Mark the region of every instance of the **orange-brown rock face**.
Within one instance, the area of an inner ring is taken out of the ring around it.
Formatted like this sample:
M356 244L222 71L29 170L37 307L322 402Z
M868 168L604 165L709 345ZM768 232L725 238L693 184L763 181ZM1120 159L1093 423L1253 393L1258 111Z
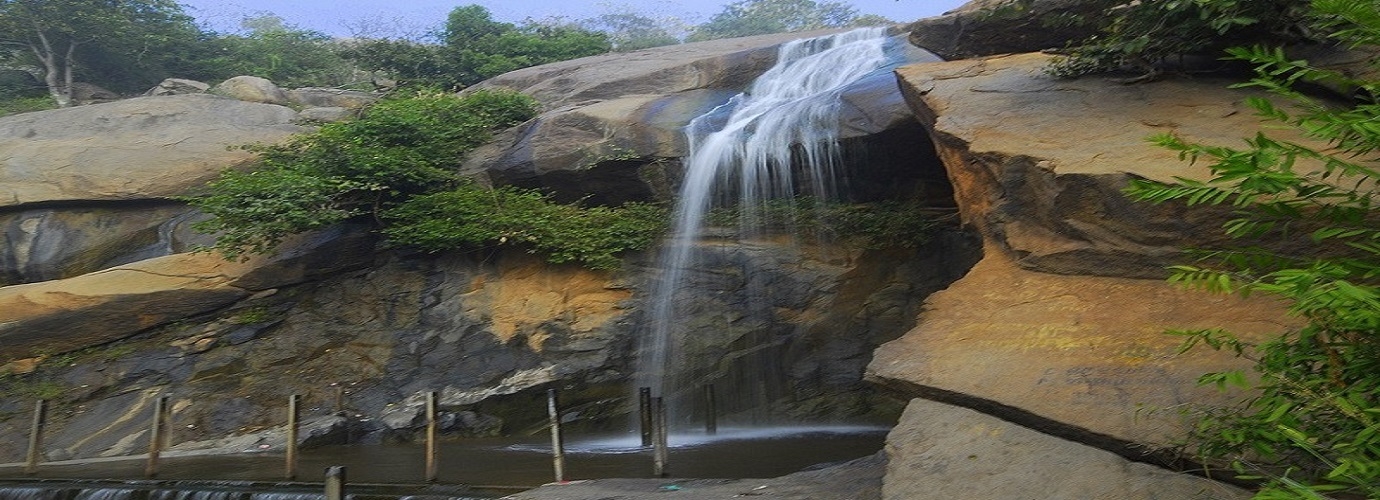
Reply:
M1034 428L1129 453L1135 446L1163 447L1182 440L1188 429L1182 410L1231 402L1241 396L1198 387L1195 380L1205 372L1247 367L1244 361L1200 348L1178 355L1181 338L1164 334L1165 329L1222 327L1251 339L1280 332L1296 323L1277 301L1261 297L1246 300L1175 288L1163 280L1165 266L1180 261L1180 248L1220 243L1222 214L1173 206L1154 206L1125 199L1120 192L1135 176L1167 181L1176 177L1203 178L1206 169L1179 161L1174 152L1151 145L1145 139L1155 133L1173 133L1194 141L1231 145L1255 133L1260 124L1242 103L1247 94L1226 88L1226 82L1175 80L1128 87L1105 79L1057 80L1042 73L1048 56L1029 54L907 66L898 71L909 104L930 130L953 183L962 220L984 237L985 258L962 279L929 299L915 329L879 349L869 368L870 379L922 396L969 406Z
M1180 262L1184 246L1208 246L1224 240L1219 227L1224 215L1213 211L1133 202L1120 193L1134 177L1172 182L1175 177L1204 178L1207 168L1178 160L1176 152L1147 143L1151 135L1169 133L1194 141L1234 147L1259 129L1260 121L1243 102L1251 93L1226 88L1230 82L1213 80L1171 80L1141 85L1124 85L1105 78L1062 80L1043 74L1049 55L1027 54L908 66L898 71L908 103L930 128L950 176L964 221L980 230L990 243L1010 254L1023 268L1048 272L1133 277L1164 277L1164 266Z
M869 367L869 376L905 391L915 391L931 398L976 406L1031 427L1086 440L1100 434L1119 441L1165 446L1185 438L1187 416L1179 412L1196 406L1229 404L1241 396L1196 385L1196 379L1205 372L1248 367L1230 354L1199 350L1178 354L1181 337L1165 334L1165 329L1221 327L1248 336L1280 331L1288 326L1277 302L1264 298L1249 300L1179 289L1157 280L1059 275L1022 270L998 253L989 255L950 288L932 295L913 330L879 349Z

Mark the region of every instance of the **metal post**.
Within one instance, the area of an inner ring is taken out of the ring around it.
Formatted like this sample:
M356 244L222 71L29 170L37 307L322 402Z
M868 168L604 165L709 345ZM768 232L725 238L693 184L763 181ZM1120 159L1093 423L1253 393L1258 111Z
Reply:
M166 438L165 431L167 416L167 403L169 398L165 396L160 396L155 399L150 434L145 476L149 478L155 478L159 471L159 457Z
M642 446L646 447L652 445L653 437L653 428L651 387L641 387L639 390L639 409L641 440Z
M704 386L705 410L705 430L707 435L716 435L717 431L717 404L714 385L709 384Z
M29 475L33 475L37 473L38 465L41 460L42 435L46 423L47 405L47 400L37 400L35 404L26 460L25 470L25 474Z
M438 392L432 391L426 394L426 437L425 480L429 482L435 482L438 476L437 471L438 467L437 446L438 408Z
M564 482L564 475L565 463L561 425L558 407L558 398L557 389L548 389L547 407L550 425L555 482L559 483Z
M337 384L335 387L335 412L344 412L345 410L344 404L345 388L343 384Z
M653 413L655 413L655 417L654 435L655 433L653 456L654 454L654 476L659 477L667 477L668 443L666 410L663 397L657 397L652 400Z
M294 395L289 396L288 404L286 438L286 459L284 477L287 481L296 479L298 462L298 438L301 395Z
M325 476L324 492L325 500L346 500L346 467L342 466L331 466L326 469Z

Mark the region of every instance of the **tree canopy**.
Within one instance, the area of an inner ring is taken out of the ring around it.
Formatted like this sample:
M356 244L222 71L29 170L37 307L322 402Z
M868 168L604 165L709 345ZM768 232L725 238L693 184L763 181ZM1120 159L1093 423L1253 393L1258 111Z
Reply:
M413 83L443 88L465 87L499 74L521 68L608 52L612 46L607 35L572 24L529 22L518 25L496 21L487 9L477 4L455 8L450 12L444 27L438 34L439 45L406 40L373 40L357 41L345 51L345 55L365 69L384 71L396 77Z
M194 72L183 75L192 78L220 79L240 75L250 75L265 78L285 87L318 86L338 86L352 83L356 76L354 67L343 57L335 41L329 35L292 26L275 15L264 15L244 19L241 25L249 31L244 34L230 34L208 38L198 49L202 55Z
M0 0L0 41L8 50L0 54L19 65L31 64L42 69L44 81L52 98L61 106L72 105L72 85L83 75L100 75L100 81L117 91L148 84L149 75L162 74L184 68L187 60L178 57L186 53L178 47L201 40L202 34L174 0Z
M857 10L844 2L817 2L813 0L742 0L725 6L723 11L711 17L709 21L693 28L690 40L705 40L817 29L846 27L867 24L884 24L890 21L874 16L860 16Z

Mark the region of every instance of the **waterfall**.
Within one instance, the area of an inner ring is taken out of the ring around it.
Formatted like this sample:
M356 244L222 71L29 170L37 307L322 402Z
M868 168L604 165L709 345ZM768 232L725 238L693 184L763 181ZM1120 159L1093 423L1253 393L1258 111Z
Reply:
M673 420L683 417L688 398L709 381L683 363L694 356L686 342L683 293L694 293L687 272L699 267L705 256L705 219L712 207L734 207L739 215L738 239L743 242L764 233L770 214L765 208L769 202L807 195L823 200L834 199L841 164L839 111L841 94L852 82L893 69L901 61L888 53L888 43L894 43L883 28L868 28L817 38L794 41L780 47L776 64L762 75L748 89L717 108L691 121L686 128L690 150L674 213L672 231L658 260L659 274L644 330L639 337L637 387L651 387L654 394L664 396ZM745 373L734 388L715 388L721 396L752 399L749 405L763 406L771 397L772 373ZM766 372L777 370L771 357L763 354L754 369ZM749 289L752 298L770 292ZM743 352L765 352L765 345ZM769 307L758 303L748 309Z

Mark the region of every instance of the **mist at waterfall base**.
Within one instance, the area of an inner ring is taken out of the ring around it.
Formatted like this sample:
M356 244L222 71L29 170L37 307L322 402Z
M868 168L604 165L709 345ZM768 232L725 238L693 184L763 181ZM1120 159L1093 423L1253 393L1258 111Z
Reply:
M747 270L742 271L747 306L719 325L697 325L689 319L705 313L685 307L695 295L714 294L696 274L732 259L723 250L782 233L769 206L789 205L802 196L827 202L838 199L843 173L840 118L841 96L849 87L871 77L891 78L891 71L904 61L900 47L906 42L888 35L885 28L871 28L786 43L779 50L776 64L753 82L750 89L689 123L686 130L690 147L675 207L672 230L657 261L657 277L649 311L639 336L636 388L650 387L654 397L663 397L671 427L684 427L705 416L711 403L724 420L742 425L776 425L784 421L774 402L792 399L783 361L789 335L774 318L776 289ZM708 237L707 214L721 207L737 211L738 228L714 228L714 237ZM728 325L750 324L746 332L727 333ZM712 385L715 403L703 396Z

